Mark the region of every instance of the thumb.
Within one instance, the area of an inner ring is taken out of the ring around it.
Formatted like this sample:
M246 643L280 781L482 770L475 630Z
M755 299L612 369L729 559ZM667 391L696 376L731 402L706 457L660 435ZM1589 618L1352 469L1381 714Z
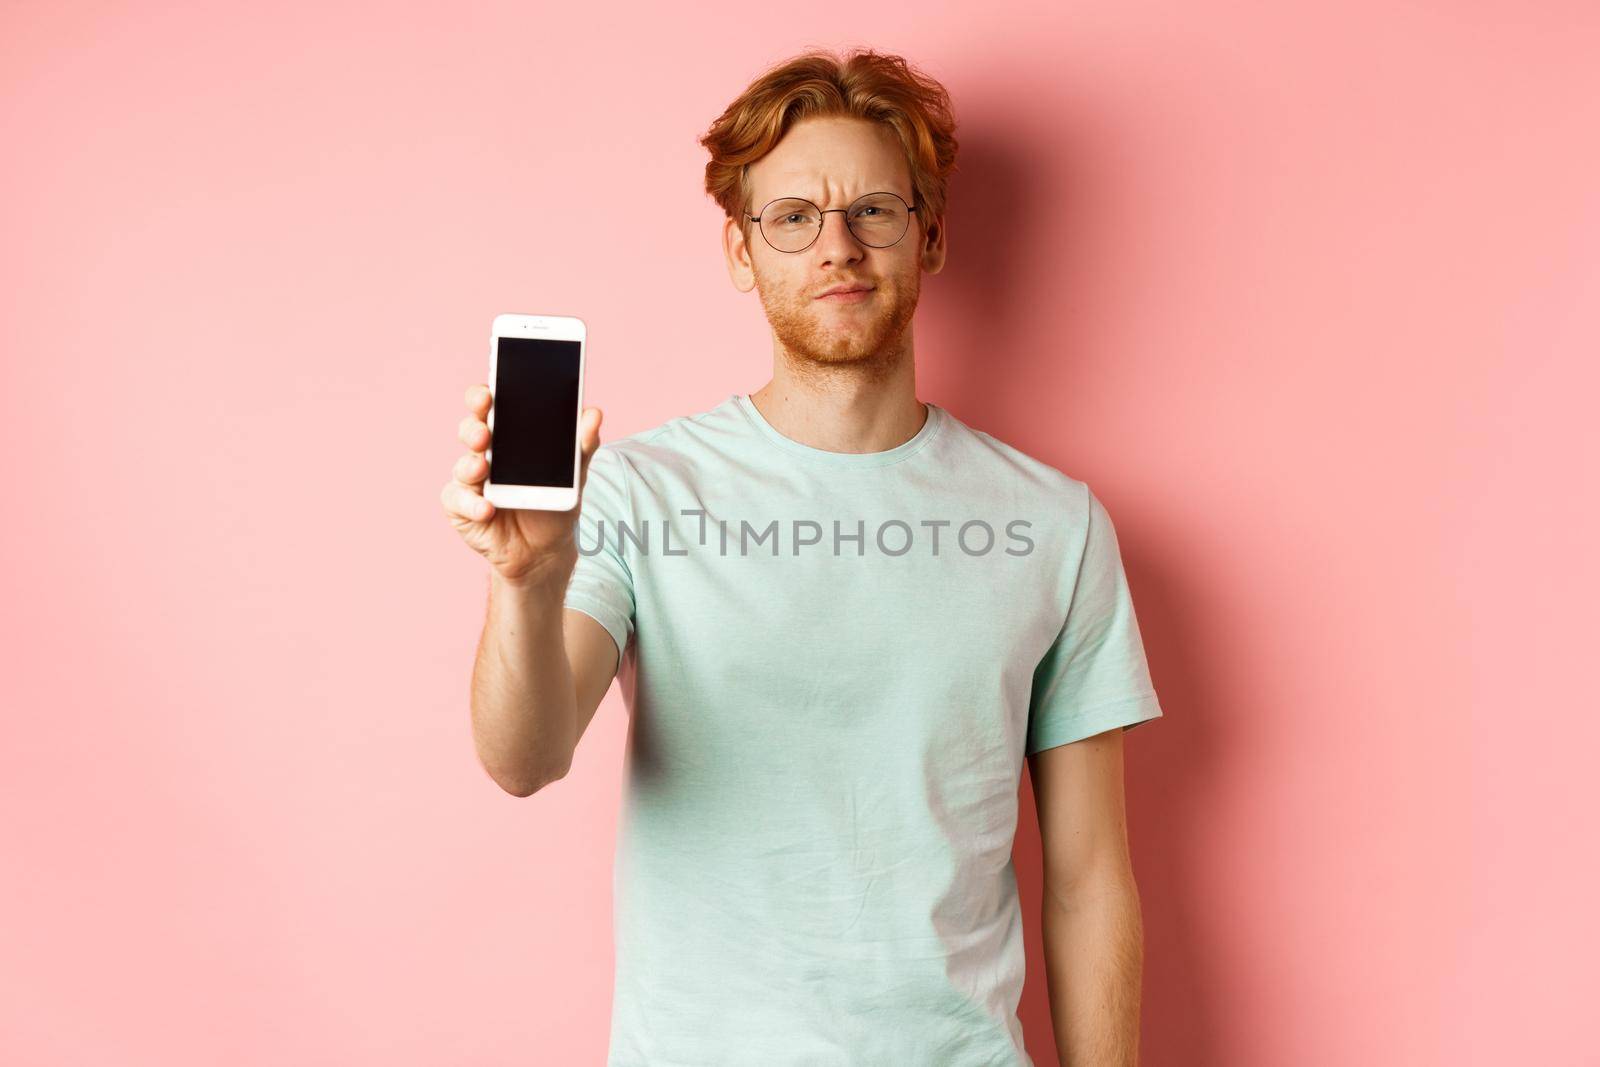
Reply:
M597 407L585 407L580 414L579 425L579 439L581 451L579 488L580 496L587 479L587 474L592 457L600 443L599 430L603 417L603 411Z

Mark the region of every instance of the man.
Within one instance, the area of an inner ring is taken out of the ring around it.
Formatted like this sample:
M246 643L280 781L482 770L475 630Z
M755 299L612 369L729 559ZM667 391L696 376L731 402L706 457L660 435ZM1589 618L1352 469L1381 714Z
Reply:
M490 605L473 681L473 730L484 767L506 790L523 797L561 778L612 677L619 677L630 716L624 813L615 872L616 980L608 1065L1031 1065L1015 1012L1024 978L1023 930L1011 860L1022 759L1029 757L1044 844L1046 973L1063 1064L1135 1064L1143 932L1124 828L1121 733L1160 714L1110 518L1087 486L915 397L912 319L923 273L945 263L944 188L956 151L945 91L896 57L860 51L843 60L813 52L767 72L708 132L707 188L725 208L724 253L736 289L757 290L773 332L773 378L755 392L601 446L598 409L584 409L581 507L571 512L497 511L482 498L488 389L474 386L460 436L472 451L458 462L443 501L458 531L492 563Z

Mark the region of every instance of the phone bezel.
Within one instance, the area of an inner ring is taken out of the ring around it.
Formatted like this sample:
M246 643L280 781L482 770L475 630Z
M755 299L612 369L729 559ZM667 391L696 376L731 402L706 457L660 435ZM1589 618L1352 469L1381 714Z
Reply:
M486 477L483 491L486 500L497 507L520 509L566 511L578 503L581 456L581 443L576 429L582 412L587 342L587 326L583 319L573 316L507 313L496 316L492 327L488 386L492 399L487 421L491 435L491 447L485 450L485 457L492 465L492 442L495 410L493 398L497 377L499 341L503 336L560 340L580 341L577 391L577 407L574 416L572 487L522 485L509 483L494 483Z

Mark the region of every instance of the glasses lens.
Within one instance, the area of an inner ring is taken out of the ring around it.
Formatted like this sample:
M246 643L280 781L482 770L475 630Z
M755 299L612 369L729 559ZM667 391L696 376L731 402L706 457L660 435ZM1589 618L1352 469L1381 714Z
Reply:
M847 219L850 230L864 244L874 247L884 247L896 243L907 231L910 214L904 201L896 194L884 192L870 194L855 202L850 208Z
M774 201L765 208L761 216L760 223L763 235L777 249L783 251L800 251L814 240L821 226L821 216L816 206L804 200L791 198Z

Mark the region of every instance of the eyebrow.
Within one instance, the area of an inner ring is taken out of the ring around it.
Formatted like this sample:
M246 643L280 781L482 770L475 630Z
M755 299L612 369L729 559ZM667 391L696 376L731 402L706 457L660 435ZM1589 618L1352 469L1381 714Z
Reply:
M847 199L844 203L852 203L864 196L879 192L892 192L910 202L910 197L895 188L892 183L875 186ZM790 198L803 199L823 207L822 202L813 196L804 195L793 193L782 193L759 201L756 206L764 206L775 200Z

